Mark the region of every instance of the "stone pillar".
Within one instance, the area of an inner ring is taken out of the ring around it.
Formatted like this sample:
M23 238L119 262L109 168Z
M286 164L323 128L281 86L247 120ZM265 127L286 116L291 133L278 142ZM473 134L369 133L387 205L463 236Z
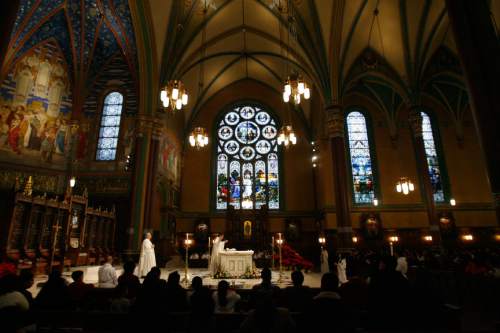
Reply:
M141 115L137 117L137 131L135 143L135 147L134 166L131 185L131 213L129 225L127 230L128 236L127 249L123 252L126 258L133 258L138 254L144 226L148 173L149 171L148 167L150 150L153 124L153 117Z
M20 2L20 0L11 0L7 1L0 1L0 10L2 14L2 18L0 21L0 68L1 68L5 59L4 58L7 52L8 46L15 21L16 20Z
M338 105L331 105L326 108L327 130L330 140L333 163L332 165L333 169L335 202L335 209L337 221L337 227L339 246L339 251L347 251L353 248L352 239L352 226L350 217L349 200L348 172L347 168L344 126L345 117L342 107Z
M153 125L153 130L151 138L151 143L150 150L148 158L148 174L146 191L145 206L145 228L152 229L152 220L154 207L153 204L157 189L156 186L156 180L158 165L158 158L160 146L160 141L162 133L162 127L160 122L156 120Z
M500 124L500 87L498 83L500 75L500 45L490 14L487 1L450 0L446 0L448 15L467 84L469 96L471 100L473 118L483 153L489 178L489 182L496 211L497 222L500 226L500 135L498 135L498 124Z
M430 232L433 238L433 245L441 245L441 238L436 211L431 180L429 174L429 170L425 148L423 139L422 126L423 119L421 113L422 108L417 105L410 106L409 121L413 136L416 150L417 171L420 177L422 187L421 190L422 195L427 212L429 223Z

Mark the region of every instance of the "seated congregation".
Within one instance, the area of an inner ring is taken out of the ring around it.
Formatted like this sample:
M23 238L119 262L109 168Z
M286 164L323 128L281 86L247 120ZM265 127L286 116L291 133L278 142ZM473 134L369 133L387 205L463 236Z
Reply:
M299 270L291 271L292 285L281 288L272 282L270 268L261 269L261 282L250 289L233 289L227 280L220 280L215 291L203 285L203 279L197 276L192 279L190 288L186 289L180 284L180 276L177 271L171 272L166 281L161 278L161 270L157 267L152 268L142 283L134 273L136 266L134 262L125 262L122 273L118 278L111 257L99 270L99 282L96 286L83 282L84 272L77 270L72 272L72 283L68 284L61 272L54 270L35 298L28 290L33 284L32 272L22 270L19 275L7 274L0 278L0 320L5 328L14 331L20 328L30 331L49 332L60 329L75 329L86 332L158 331L173 332L225 331L254 332L300 332L312 329L330 329L336 332L380 332L389 330L454 331L459 326L460 309L446 305L433 275L440 274L438 268L453 265L454 274L467 277L478 286L478 279L499 281L491 274L498 273L498 252L494 252L469 254L459 253L438 259L437 255L416 256L406 253L410 269L404 272L398 267L396 257L371 252L354 254L349 258L350 266L347 283L340 283L336 273L329 272L322 275L320 289L304 286L304 273ZM486 292L498 293L498 288L491 288Z

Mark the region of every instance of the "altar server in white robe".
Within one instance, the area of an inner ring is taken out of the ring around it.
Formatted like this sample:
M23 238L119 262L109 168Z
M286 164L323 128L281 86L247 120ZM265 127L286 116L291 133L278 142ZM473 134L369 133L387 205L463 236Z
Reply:
M346 272L347 264L346 258L341 255L339 255L339 258L337 264L337 275L339 280L339 284L342 284L348 282L347 276Z
M143 241L141 249L139 264L139 277L145 276L149 273L152 268L156 266L156 262L154 249L154 245L151 241L152 236L151 233L146 233L146 237Z
M225 244L228 241L224 241L224 234L220 234L220 235L216 237L213 243L212 251L210 261L210 265L209 270L212 274L212 275L216 273L220 262L219 253L224 250Z
M330 272L328 257L328 252L326 248L324 247L322 247L321 254L321 258L320 256L321 262L321 273L324 274Z

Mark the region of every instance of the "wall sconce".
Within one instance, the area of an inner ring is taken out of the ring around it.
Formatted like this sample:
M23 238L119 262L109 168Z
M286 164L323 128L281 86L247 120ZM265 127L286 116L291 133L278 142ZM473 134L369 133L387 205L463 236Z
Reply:
M394 243L399 241L399 237L397 236L391 236L388 238L390 242Z
M71 177L69 183L70 187L73 188L75 187L76 183L76 179L75 177Z
M326 242L326 238L324 236L320 236L318 239L318 241L322 247Z
M352 238L352 242L355 243L359 242L358 241L358 237L354 236Z
M425 235L423 238L424 241L428 242L432 242L433 239L431 235Z
M462 240L465 241L473 241L474 238L472 234L465 234L463 235L462 236Z
M456 206L456 200L453 198L451 198L450 201L450 205L452 206Z
M376 198L373 199L373 204L374 206L378 206L379 202L380 201Z
M498 241L500 241L500 234L496 234L495 236L495 240Z

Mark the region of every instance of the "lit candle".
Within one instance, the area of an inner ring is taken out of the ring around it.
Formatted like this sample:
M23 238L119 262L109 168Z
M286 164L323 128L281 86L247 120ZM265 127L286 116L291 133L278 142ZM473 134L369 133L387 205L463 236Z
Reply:
M391 256L394 256L393 243L394 242L390 242L390 252Z

